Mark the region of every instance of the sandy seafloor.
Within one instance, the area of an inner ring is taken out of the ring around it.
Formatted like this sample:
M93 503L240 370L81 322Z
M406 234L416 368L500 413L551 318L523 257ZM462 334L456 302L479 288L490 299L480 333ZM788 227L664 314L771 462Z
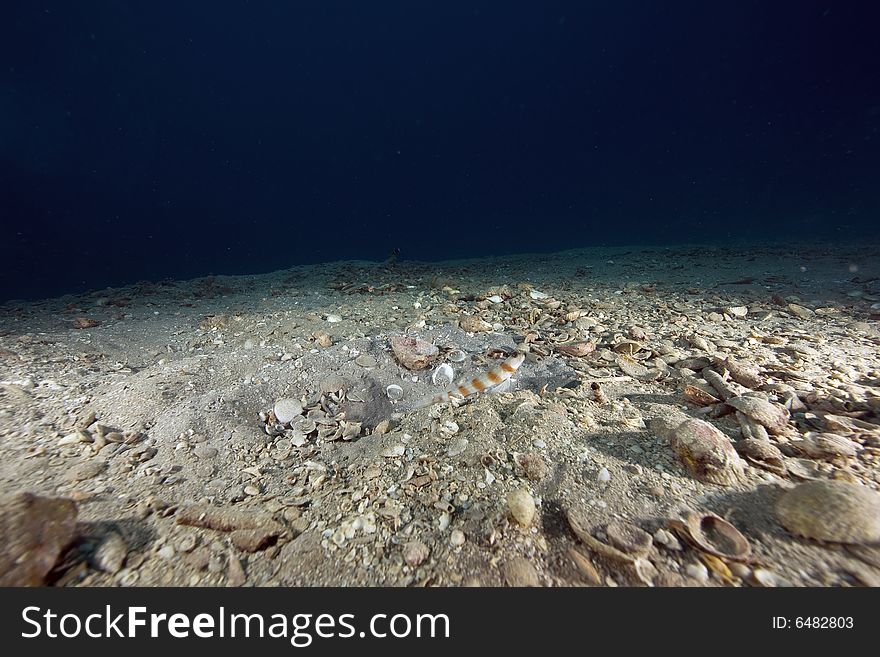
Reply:
M340 585L739 586L772 585L847 586L880 584L880 549L795 536L781 524L775 506L785 491L807 480L839 480L876 490L880 485L880 266L877 246L815 246L605 248L438 263L348 262L296 267L271 274L154 282L54 299L0 304L0 495L22 491L73 499L79 508L75 541L60 555L47 581L60 586L153 585ZM758 375L749 393L786 408L787 426L766 438L782 455L777 461L742 460L740 477L725 485L702 481L655 428L657 419L704 418L735 444L744 428L720 399L703 406L685 400L687 382L706 386L700 372L728 356ZM483 371L524 340L530 352L508 391L410 411L412 403L439 390L430 377L449 349L428 369L410 372L395 361L388 338L405 334L466 352L464 362L452 362L457 378ZM720 515L742 533L751 548L748 560L715 559L666 527L689 510ZM308 434L272 423L276 399L300 399L310 417L296 421ZM523 489L537 505L525 527L510 515L508 494ZM577 537L566 518L607 544L622 531L615 544L626 556L604 554ZM827 432L843 438L837 450L805 449L804 439ZM458 326L464 314L482 318L492 330L468 334ZM587 342L596 348L583 357L566 357L558 345ZM401 385L404 400L392 402L385 392L389 384ZM601 400L590 385L599 381Z

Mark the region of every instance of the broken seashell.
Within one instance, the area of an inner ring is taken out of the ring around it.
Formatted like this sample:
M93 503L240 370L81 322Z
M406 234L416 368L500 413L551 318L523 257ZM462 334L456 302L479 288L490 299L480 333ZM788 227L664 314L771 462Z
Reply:
M403 398L404 394L402 387L396 384L392 384L386 387L386 392L387 396L393 401L397 401Z
M615 521L608 524L605 531L610 544L626 553L630 554L636 557L645 557L650 551L652 544L652 538L649 533L632 524L620 521Z
M686 401L698 406L711 406L721 401L701 388L693 385L687 385L684 390L684 396Z
M840 457L855 457L857 453L857 444L847 438L831 433L819 433L809 432L804 435L804 440L791 442L791 447L808 457L816 459L831 460Z
M459 326L465 331L469 333L490 332L493 330L492 325L478 317L471 315L463 315L459 321Z
M749 395L745 396L732 397L725 400L728 405L750 417L767 428L768 432L775 434L785 433L788 428L789 414L788 410L783 406L759 397Z
M458 363L463 362L466 358L466 354L462 350L458 349L454 349L448 353L447 358L452 362Z
M785 460L785 464L786 472L797 479L806 480L817 480L822 476L817 463L809 459L795 458L790 458Z
M591 342L583 342L579 343L560 344L555 347L556 351L570 357L583 357L595 351L596 347L595 343Z
M723 359L717 358L713 358L713 364L716 368L725 369L729 372L731 379L735 382L748 388L759 388L764 382L758 371L732 358L728 357Z
M731 524L722 518L712 513L687 512L682 520L673 519L668 522L668 526L686 540L699 549L717 557L734 561L746 561L751 553L751 548L746 538Z
M786 471L785 460L781 451L769 441L750 438L739 441L735 445L736 451L744 458L751 463L779 475L784 475Z
M445 387L451 384L454 378L454 370L449 364L444 363L436 368L432 375L432 382L436 385Z

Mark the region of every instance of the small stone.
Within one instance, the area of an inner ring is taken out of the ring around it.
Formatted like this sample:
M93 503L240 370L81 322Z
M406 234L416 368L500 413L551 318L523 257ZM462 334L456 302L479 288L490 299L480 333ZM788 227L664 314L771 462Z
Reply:
M66 476L69 481L74 483L90 479L98 475L106 468L106 462L97 460L91 460L73 466L68 472Z
M403 548L403 554L405 562L410 566L414 568L419 566L428 558L430 551L427 545L420 541L415 540L406 543Z
M451 531L450 540L450 544L454 547L460 547L465 543L466 539L464 532L458 529Z
M166 560L174 559L176 552L173 546L168 543L160 548L157 552L158 556Z
M652 545L652 538L649 533L634 525L623 521L615 521L608 524L606 528L606 534L610 544L625 553L640 557L646 556L650 550Z
M510 587L536 587L540 586L540 580L537 571L531 562L527 559L523 557L515 557L504 563L502 567L502 572L505 580Z
M0 500L0 586L42 586L45 582L45 577L52 568L64 548L71 543L76 535L77 505L69 499L40 497L29 493L19 493Z
M669 550L678 551L682 550L681 544L673 534L665 529L659 528L653 536L653 542L662 546Z
M340 315L336 314L328 314L326 318L326 321L330 323L338 323L343 321L342 317Z
M114 532L107 536L95 552L93 559L96 566L99 570L113 574L117 573L121 570L127 556L128 549L122 537L118 533Z
M708 580L709 574L707 568L703 563L690 563L686 568L686 573L700 584L705 584Z
M801 318L806 319L810 318L814 315L813 311L803 306L793 303L789 303L787 307L788 311L792 314Z
M404 367L410 370L419 370L427 368L439 354L439 349L434 345L421 339L403 336L393 336L390 341L394 355L400 364Z
M330 335L323 331L317 331L312 335L318 345L325 348L332 346L333 342Z
M349 387L350 383L346 378L338 375L330 375L321 380L319 387L320 391L324 393L329 393L336 392L340 390L345 390Z
M752 572L750 567L743 563L735 562L730 562L727 564L731 573L735 576L741 579L746 579L750 576Z
M255 529L244 529L233 531L229 534L230 538L235 546L240 550L246 552L255 552L264 548L271 544L278 537L278 531L271 528L266 529L260 528Z
M383 449L381 453L382 456L388 458L396 458L404 455L406 449L403 444L394 444Z
M543 440L538 438L532 440L532 446L539 449L543 449L547 447L547 443Z
M597 476L597 480L601 483L606 484L611 481L611 475L608 469L604 467L600 469L600 470Z
M216 457L218 453L218 449L214 447L201 443L193 450L194 454L201 459L210 459Z
M279 423L284 424L290 423L298 416L302 414L303 410L302 404L299 400L292 398L284 398L277 400L274 406L274 413Z
M457 456L463 453L467 448L469 443L468 439L464 438L458 438L452 441L451 441L447 449L447 456Z
M370 355L366 354L362 354L355 359L356 364L362 367L367 368L373 368L377 366L378 362L376 358Z
M79 418L76 424L77 428L84 430L93 424L96 420L96 414L94 410L89 410L84 412L81 418Z
M507 497L508 507L511 515L518 524L523 527L528 527L531 525L536 513L536 507L534 499L528 491L524 489L517 489L509 493Z
M771 571L761 568L753 570L752 576L754 581L761 586L766 587L775 587L779 586L779 578Z
M253 496L259 495L260 491L258 487L252 484L250 484L245 486L243 490L246 495Z
M246 574L240 560L238 558L234 553L230 551L227 557L228 562L226 578L227 586L232 587L239 587L244 585L247 581Z
M535 482L539 482L545 478L549 473L549 468L541 455L536 453L529 453L520 457L519 462L527 479Z
M178 550L184 553L190 552L196 547L197 543L197 537L193 534L186 534L179 540L177 546Z

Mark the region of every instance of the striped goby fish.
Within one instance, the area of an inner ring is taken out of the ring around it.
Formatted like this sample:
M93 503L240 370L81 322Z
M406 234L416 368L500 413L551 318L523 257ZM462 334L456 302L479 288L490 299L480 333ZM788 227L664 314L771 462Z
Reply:
M426 398L416 405L416 408L424 407L454 399L460 400L472 396L501 384L509 379L518 369L524 361L526 355L522 352L518 352L498 365L479 376L468 381L464 381L454 385L448 390Z

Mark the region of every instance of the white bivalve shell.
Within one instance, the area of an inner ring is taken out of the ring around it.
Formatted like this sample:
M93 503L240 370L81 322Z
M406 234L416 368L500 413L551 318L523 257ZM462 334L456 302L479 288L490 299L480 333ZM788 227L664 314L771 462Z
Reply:
M432 375L432 381L435 385L442 386L447 386L451 384L454 378L454 370L448 363L444 363L436 368Z

